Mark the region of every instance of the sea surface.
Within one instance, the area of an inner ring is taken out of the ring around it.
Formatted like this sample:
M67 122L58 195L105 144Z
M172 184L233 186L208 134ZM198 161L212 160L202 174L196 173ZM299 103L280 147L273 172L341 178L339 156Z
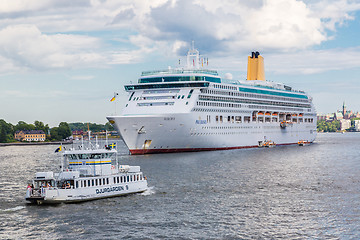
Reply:
M57 170L62 156L53 152L58 146L14 146L0 147L0 239L191 239L360 239L360 133L330 134L319 134L314 144L305 147L293 146L280 146L272 148L250 149L185 153L130 156L126 147L122 142L118 141L119 158L122 164L139 165L148 179L149 189L144 193L74 204L46 205L27 205L24 199L27 184L37 171Z

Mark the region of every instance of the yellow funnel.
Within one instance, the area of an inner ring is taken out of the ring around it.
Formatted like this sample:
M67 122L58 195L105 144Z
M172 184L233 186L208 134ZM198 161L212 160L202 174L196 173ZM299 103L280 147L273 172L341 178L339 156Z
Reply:
M264 58L261 56L260 56L259 52L252 52L252 57L248 56L248 63L247 76L247 80L261 80L265 81L264 62Z

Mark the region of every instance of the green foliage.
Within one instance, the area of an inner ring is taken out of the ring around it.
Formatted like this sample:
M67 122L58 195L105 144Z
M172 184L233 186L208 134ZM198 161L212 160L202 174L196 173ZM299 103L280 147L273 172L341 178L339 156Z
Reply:
M320 132L335 132L339 130L340 130L340 122L336 120L332 121L319 120L317 123L317 131Z
M98 132L107 130L109 131L113 131L114 129L110 123L103 124L89 123L89 130L93 132ZM79 122L75 123L69 123L69 126L72 131L79 130L83 130L85 133L88 129L88 123L82 123Z
M5 120L1 119L0 120L0 142L2 143L9 142L13 142L14 140L14 127L11 123L7 123Z
M27 124L27 123L23 121L19 121L15 127L14 126L15 130L14 128L15 131L26 130L35 130L35 125L31 124Z

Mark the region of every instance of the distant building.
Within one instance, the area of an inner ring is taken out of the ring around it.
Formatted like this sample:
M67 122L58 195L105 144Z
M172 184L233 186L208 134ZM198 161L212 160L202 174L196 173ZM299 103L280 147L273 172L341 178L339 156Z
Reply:
M342 131L347 129L351 127L351 120L347 119L344 119L340 120L340 130Z
M360 131L360 120L354 120L354 123L355 131Z
M21 131L16 131L15 134L14 138L19 141L26 141L30 142L31 141L35 141L40 142L45 141L46 138L45 133L43 130L19 130Z
M343 113L338 111L339 112L334 113L334 119L336 120L340 120L344 119Z
M334 118L333 114L323 114L319 113L321 114L317 114L317 119L318 121L323 120L327 121L331 120L335 119Z
M83 134L83 130L76 130L72 131L73 140L74 139L81 139L84 133Z

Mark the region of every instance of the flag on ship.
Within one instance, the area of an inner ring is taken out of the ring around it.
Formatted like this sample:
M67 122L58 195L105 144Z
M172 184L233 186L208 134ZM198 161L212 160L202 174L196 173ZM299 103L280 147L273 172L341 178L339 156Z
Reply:
M62 146L58 147L55 151L56 152L54 153L59 152L62 150Z
M112 149L116 148L116 143L113 143L109 145L109 148Z
M110 102L111 102L115 100L117 95L118 95L118 93L114 93L114 95L111 99Z

